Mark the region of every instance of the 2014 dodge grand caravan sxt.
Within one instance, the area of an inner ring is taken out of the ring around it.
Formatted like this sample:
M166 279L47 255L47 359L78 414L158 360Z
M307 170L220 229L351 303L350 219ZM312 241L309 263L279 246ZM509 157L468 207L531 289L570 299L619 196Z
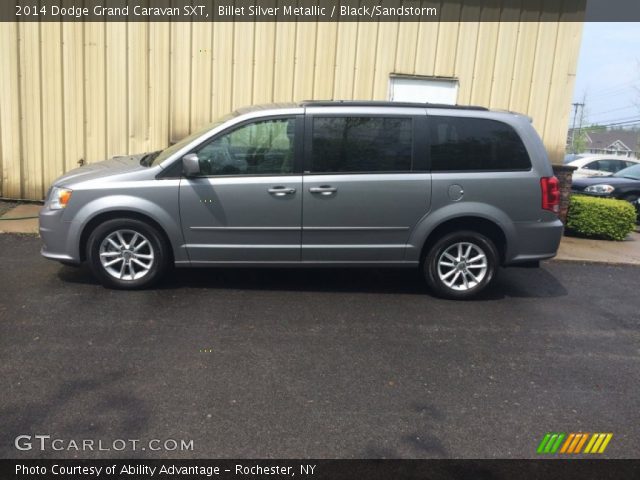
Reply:
M281 104L241 109L164 150L143 155L116 158L73 170L55 181L39 217L44 256L71 265L86 261L104 286L120 288L146 288L161 277L168 266L316 266L419 267L434 292L448 298L469 298L490 284L499 266L534 263L555 256L564 226L558 218L559 189L544 148L528 117L508 112L495 112L482 108L382 102L307 102L300 104Z

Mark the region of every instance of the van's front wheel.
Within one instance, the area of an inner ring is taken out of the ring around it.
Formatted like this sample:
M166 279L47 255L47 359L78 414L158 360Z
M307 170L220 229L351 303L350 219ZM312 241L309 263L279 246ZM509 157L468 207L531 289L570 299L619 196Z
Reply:
M428 252L423 265L425 277L429 285L437 295L452 299L464 299L472 297L481 291L494 279L498 266L498 254L495 246L492 241L483 235L472 231L460 231L447 234L437 241Z
M90 235L87 246L87 254L88 262L95 276L107 287L123 289L137 289L149 286L156 282L162 275L166 268L168 255L166 246L159 232L148 224L134 219L113 219L100 224Z

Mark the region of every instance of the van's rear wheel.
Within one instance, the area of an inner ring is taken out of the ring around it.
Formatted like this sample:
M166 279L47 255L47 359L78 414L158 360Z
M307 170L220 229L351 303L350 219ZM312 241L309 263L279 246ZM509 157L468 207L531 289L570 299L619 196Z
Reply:
M137 289L147 287L154 283L161 277L167 266L167 248L163 239L156 229L144 222L133 219L113 219L100 224L90 235L87 246L87 259L92 271L102 284L108 287L122 289Z
M427 253L423 266L426 279L429 285L437 295L445 298L456 299L462 299L469 298L479 293L494 279L498 266L498 254L495 246L491 240L484 235L471 231L460 231L447 234L437 241Z

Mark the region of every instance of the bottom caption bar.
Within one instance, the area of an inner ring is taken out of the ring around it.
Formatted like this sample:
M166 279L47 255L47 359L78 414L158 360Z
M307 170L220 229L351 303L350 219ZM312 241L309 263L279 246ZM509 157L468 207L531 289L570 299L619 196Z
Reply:
M186 479L274 479L297 478L318 480L365 479L369 480L412 479L428 480L486 478L499 478L538 479L542 478L619 479L640 478L640 460L585 459L555 460L367 460L288 459L284 460L214 460L210 459L192 460L136 460L132 459L102 460L13 460L0 460L0 479L42 480L51 479L65 480L104 479Z

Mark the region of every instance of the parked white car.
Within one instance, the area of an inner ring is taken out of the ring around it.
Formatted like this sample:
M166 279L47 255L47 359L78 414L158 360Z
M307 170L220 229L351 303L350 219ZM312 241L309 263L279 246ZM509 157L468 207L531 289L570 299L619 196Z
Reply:
M586 154L582 155L576 155L569 161L565 164L579 168L573 172L573 177L605 176L609 176L623 169L640 163L640 160L623 156L609 155L603 155Z

